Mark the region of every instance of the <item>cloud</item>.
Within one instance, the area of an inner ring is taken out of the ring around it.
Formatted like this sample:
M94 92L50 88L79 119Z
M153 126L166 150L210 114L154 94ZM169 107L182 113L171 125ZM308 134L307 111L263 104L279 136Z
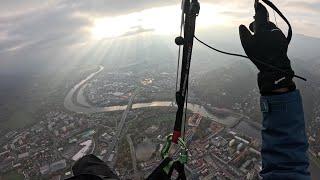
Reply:
M286 9L290 10L291 12L300 13L311 14L309 13L320 14L320 2L310 1L293 1L291 2L286 2Z
M147 29L140 26L135 26L137 27L133 27L130 29L132 30L122 35L121 37L133 36L139 34L148 32L152 32L155 30L153 29Z
M78 1L70 0L67 0L60 2L60 4L66 6L74 8L72 9L74 10L89 14L93 16L113 16L125 14L151 8L175 4L179 4L181 2L174 0L151 0L153 1L147 0L117 0L115 3L115 0L103 0L105 1L97 0L84 0Z
M43 49L61 49L66 46L70 46L84 42L90 38L90 34L87 29L93 26L93 18L104 16L116 16L144 10L161 6L180 4L180 1L174 0L103 0L83 0L79 1L71 0L30 0L26 1L16 0L5 0L1 2L0 11L0 56L4 53L27 48L31 54ZM317 23L319 22L320 3L316 0L301 1L297 0L282 0L273 0L290 20L292 19L293 26L298 33L311 35L320 36ZM228 1L216 0L200 0L202 4L207 3L211 3L220 8L220 15L230 17L230 22L240 22L247 23L252 20L253 12L253 4L252 0L232 0ZM153 31L150 29L142 29L136 28L125 35L133 35ZM317 24L313 27L309 24Z
M65 45L73 45L69 43L76 43L81 42L89 36L88 29L92 24L92 18L95 17L120 15L145 9L159 6L177 3L177 1L169 0L161 0L156 1L144 0L133 1L129 0L120 0L116 2L113 0L100 1L102 0L84 0L80 1L68 0L51 0L47 1L37 0L24 1L18 0L10 0L1 3L0 12L0 39L2 40L0 43L0 52L10 51L28 45L34 46L41 43L46 46L51 43L66 43ZM130 33L134 34L144 31L140 30L137 30ZM78 39L74 38L78 35ZM54 44L50 46L55 46Z
M237 17L239 18L242 17L248 17L248 15L249 15L247 11L224 11L219 14L228 16Z
M42 44L48 44L51 42L56 42L62 39L69 39L73 36L79 35L79 39L80 39L86 36L85 29L88 26L92 25L92 22L87 18L80 16L75 15L73 11L70 11L70 8L66 7L58 6L44 8L42 7L36 10L26 12L21 14L16 15L4 16L0 17L0 35L2 34L3 39L0 43L0 50L11 49L15 47L21 46L24 44L28 44L33 45L41 43ZM75 41L77 40L73 38Z

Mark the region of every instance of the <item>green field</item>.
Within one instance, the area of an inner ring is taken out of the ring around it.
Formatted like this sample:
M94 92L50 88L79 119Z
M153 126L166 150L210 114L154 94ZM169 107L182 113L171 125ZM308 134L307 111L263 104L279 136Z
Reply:
M9 172L1 176L0 175L0 180L24 180L24 176L21 174L20 174L16 171L13 171Z
M320 168L320 159L314 156L310 153L309 154L309 158L315 163L318 168Z
M32 113L28 112L27 112L19 111L21 112L14 113L11 118L7 121L5 121L1 123L1 127L5 129L14 129L23 128L36 122L36 118L34 118Z

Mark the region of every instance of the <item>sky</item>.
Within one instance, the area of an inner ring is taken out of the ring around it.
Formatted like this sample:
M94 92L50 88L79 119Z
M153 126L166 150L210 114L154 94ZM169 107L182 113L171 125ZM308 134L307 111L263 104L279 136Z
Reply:
M42 49L75 48L94 43L107 38L112 38L124 36L130 36L141 33L148 32L152 32L162 34L178 33L180 18L179 0L83 0L79 1L71 0L2 0L0 8L0 60L26 49L31 53ZM198 20L198 28L208 28L214 26L224 26L235 30L241 23L248 24L252 21L253 14L253 0L231 0L227 1L217 0L200 0L201 4L201 11ZM292 23L294 33L315 37L320 37L320 0L272 0ZM279 16L276 16L279 27L286 28ZM275 20L272 12L270 10L271 20Z

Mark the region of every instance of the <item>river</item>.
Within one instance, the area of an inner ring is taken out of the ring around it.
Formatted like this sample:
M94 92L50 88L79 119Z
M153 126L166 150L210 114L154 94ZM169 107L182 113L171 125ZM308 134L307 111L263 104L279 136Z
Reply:
M118 111L124 111L127 107L127 105L119 106L96 107L90 105L87 101L83 94L83 90L85 87L87 82L102 71L105 67L100 66L98 71L91 74L86 78L77 84L70 90L65 98L64 103L65 108L73 112L90 114L91 113L107 112ZM195 113L198 113L205 117L207 117L217 122L225 125L229 127L234 125L238 123L239 118L230 118L230 116L225 118L219 118L208 111L202 106L195 104L188 103L188 109ZM151 107L169 107L173 105L173 103L168 101L156 101L148 103L137 103L132 105L132 109L137 109ZM74 103L74 98L72 98L76 96L77 103Z
M72 112L81 113L89 113L87 114L94 113L105 112L120 111L124 111L127 107L126 105L122 106L95 107L90 105L87 101L83 94L83 90L85 87L87 82L102 71L104 70L104 66L99 66L99 69L95 72L91 74L77 84L70 90L65 98L64 103L65 108ZM260 131L257 129L251 126L246 122L239 122L239 118L235 118L231 116L224 118L219 118L208 111L202 106L195 104L188 103L188 109L195 113L198 113L205 117L207 117L217 122L225 125L231 127L238 123L239 123L234 129L240 131L243 133L248 133L248 135L260 135ZM135 109L151 107L168 107L172 106L173 102L163 101L156 101L148 103L137 103L132 105L132 109ZM312 173L312 180L316 180L320 179L320 175L319 171L320 167L317 166L315 162L311 160L310 163L310 169ZM73 102L73 98L76 95L77 104Z

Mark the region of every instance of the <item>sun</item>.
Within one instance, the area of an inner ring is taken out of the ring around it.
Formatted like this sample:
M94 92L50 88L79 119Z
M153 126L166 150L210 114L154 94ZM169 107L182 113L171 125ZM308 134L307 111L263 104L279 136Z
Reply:
M132 14L128 15L127 15L115 17L111 17L95 19L93 28L91 30L91 34L94 39L98 39L118 37L123 35L129 31L130 31L130 28L136 24L136 17Z
M168 7L154 8L145 10L138 12L120 16L112 17L106 17L94 19L93 27L91 29L91 34L93 38L97 40L107 38L113 38L122 36L135 30L139 27L141 29L146 29L151 30L156 33L170 33L175 32L180 23L179 16L176 12L177 7L173 6ZM168 13L162 13L166 11Z
M180 22L181 24L181 15L180 6L176 5L172 6L168 6L148 9L141 11L124 15L112 17L106 17L98 18L94 19L94 24L90 31L93 39L98 40L109 38L113 38L120 37L129 33L137 30L137 26L138 27L143 30L147 29L152 31L157 34L173 34L179 32ZM197 27L202 27L209 26L213 24L222 24L226 21L225 18L219 16L218 11L216 7L210 4L204 4L197 22Z

